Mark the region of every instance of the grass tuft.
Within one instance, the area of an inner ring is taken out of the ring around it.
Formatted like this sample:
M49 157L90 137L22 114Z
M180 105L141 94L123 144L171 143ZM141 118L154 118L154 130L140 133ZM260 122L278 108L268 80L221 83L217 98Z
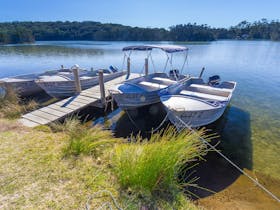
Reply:
M83 127L79 119L77 116L73 116L73 117L66 118L63 123L55 122L51 123L50 126L53 132L63 132L74 135L76 134L74 133L78 133L82 131L79 131L83 129Z
M63 151L65 156L73 155L78 156L82 154L85 155L93 155L94 157L98 157L106 147L120 141L120 139L114 138L111 132L107 130L103 130L100 126L90 127L90 128L83 124L81 124L77 117L64 120L66 121L62 124L58 124L52 125L52 128L60 132L65 132L69 137L68 143Z
M33 100L32 100L25 102L21 100L18 94L15 90L10 87L7 87L5 96L2 98L0 98L0 117L2 117L10 119L14 119L20 117L21 114L35 109L39 105Z
M202 159L202 156L206 154L206 147L198 138L198 134L191 134L190 132L184 131L178 134L173 126L169 128L158 133L153 134L149 140L144 140L139 136L136 137L135 142L131 143L118 144L115 148L115 155L113 159L116 173L119 181L122 188L126 189L130 189L135 192L140 192L144 195L150 196L160 195L158 196L167 195L176 196L176 192L180 191L180 186L178 178L180 174L184 173L187 168L185 165L195 160ZM200 136L205 137L203 130L197 132ZM187 186L185 182L183 186Z

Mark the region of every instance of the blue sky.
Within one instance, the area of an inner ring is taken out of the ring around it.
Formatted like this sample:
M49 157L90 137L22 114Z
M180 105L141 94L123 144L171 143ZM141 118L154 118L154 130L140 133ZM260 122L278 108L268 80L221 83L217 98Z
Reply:
M195 22L199 24L207 24L214 27L228 27L236 24L243 20L253 21L265 18L270 19L280 19L280 0L204 0L112 0L0 0L0 22L15 21L53 21L60 20L81 21L88 20L97 21L105 23L118 23L126 25L145 27L163 27L167 28L170 26L182 23Z

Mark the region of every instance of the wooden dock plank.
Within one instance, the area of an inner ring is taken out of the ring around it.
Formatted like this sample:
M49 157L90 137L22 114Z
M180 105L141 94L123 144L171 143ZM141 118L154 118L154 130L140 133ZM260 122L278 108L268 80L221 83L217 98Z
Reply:
M79 103L90 104L96 100L86 100L88 101L78 98L80 99L76 99L75 102Z
M81 93L81 96L87 97L92 99L93 101L98 100L102 97L101 96L100 94L98 95L96 94L94 95L90 93Z
M99 104L101 99L100 87L101 86L97 85L93 87L83 91L78 95L70 97L66 99L62 100L50 105L34 111L27 114L23 115L19 122L28 127L35 127L35 126L48 124L55 121L70 115L81 110L82 109L90 105ZM110 96L108 89L112 89L116 85L125 80L126 76L127 75L123 75L105 82L104 84L105 90L105 98ZM131 74L130 79L134 78L139 77L139 74Z
M62 112L58 110L53 109L48 107L43 107L45 108L41 108L40 111L54 115L58 117L64 116L65 114L65 112Z
M50 123L50 121L43 118L37 116L30 113L23 116L24 119L27 119L42 125Z
M62 107L56 104L52 104L49 106L47 107L53 109L66 113L66 114L74 111L75 111L75 109L71 109L68 107Z
M48 121L53 121L58 119L64 115L59 116L59 117L51 113L49 113L39 110L35 111L37 112L32 113L32 115L39 117Z
M90 102L97 100L93 98L80 95L76 98L75 97L75 101L83 101L87 103L92 103Z
M73 106L77 108L80 108L80 106L75 104L74 100L70 100L68 101L58 102L57 105L61 106L63 108L64 107L69 108L70 106L73 107Z
M88 97L81 94L82 95L80 95L76 98L78 99L91 100L92 100L92 97ZM98 99L99 99L99 98L98 97Z
M40 125L40 124L27 119L22 118L18 120L20 121L19 122L27 127L35 127Z

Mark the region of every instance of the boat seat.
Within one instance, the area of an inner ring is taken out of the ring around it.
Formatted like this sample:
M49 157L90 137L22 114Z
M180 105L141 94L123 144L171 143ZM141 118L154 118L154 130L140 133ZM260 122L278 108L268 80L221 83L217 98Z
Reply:
M205 89L219 91L228 92L232 92L232 90L227 88L223 88L213 87L205 85L197 84L191 84L190 87L200 88L204 88Z
M139 83L141 85L154 88L162 89L168 87L167 85L163 85L161 84L155 83L144 81L143 81Z
M156 80L170 83L174 84L177 82L168 78L155 77L151 79Z
M194 96L196 97L208 99L220 101L225 101L229 99L226 97L220 96L209 94L196 92L184 90L183 89L180 93L180 94L190 96Z

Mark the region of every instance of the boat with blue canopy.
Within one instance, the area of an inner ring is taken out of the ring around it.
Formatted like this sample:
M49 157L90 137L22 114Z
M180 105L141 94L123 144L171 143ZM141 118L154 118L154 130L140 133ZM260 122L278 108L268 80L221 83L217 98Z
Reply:
M127 60L127 79L110 90L112 96L120 108L124 110L134 109L159 102L160 102L159 93L162 90L169 87L186 78L187 76L183 75L182 72L186 63L188 54L188 48L183 46L173 45L137 45L133 46L127 46L122 49ZM134 79L129 79L130 71L130 58L133 51L144 51L148 53L145 59L144 68L145 72L138 77ZM158 72L156 71L152 56L152 50L159 50L163 51L166 55L166 62L163 71ZM183 63L181 67L181 71L173 67L173 53L183 53L184 57ZM149 61L152 62L154 69L153 73L149 74L149 67L148 65ZM168 73L166 73L168 66L170 66Z

